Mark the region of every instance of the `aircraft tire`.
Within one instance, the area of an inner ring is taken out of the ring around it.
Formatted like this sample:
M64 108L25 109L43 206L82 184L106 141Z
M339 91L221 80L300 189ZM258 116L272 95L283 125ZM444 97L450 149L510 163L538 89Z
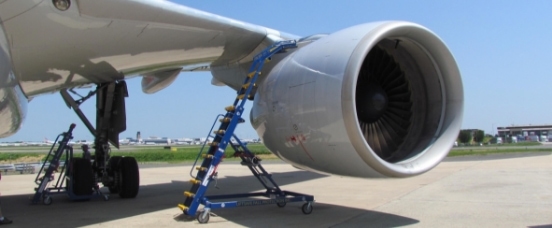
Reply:
M72 164L73 177L72 175L73 193L76 195L91 195L93 191L95 184L94 175L90 161L82 158L74 158Z
M137 162L134 157L122 157L120 164L121 179L119 187L120 187L119 196L122 198L135 198L139 191L139 170Z
M109 159L109 163L108 164L109 170L108 175L114 178L114 182L112 186L108 186L109 191L111 194L115 194L119 193L120 189L121 174L120 165L122 157L120 156L114 156Z

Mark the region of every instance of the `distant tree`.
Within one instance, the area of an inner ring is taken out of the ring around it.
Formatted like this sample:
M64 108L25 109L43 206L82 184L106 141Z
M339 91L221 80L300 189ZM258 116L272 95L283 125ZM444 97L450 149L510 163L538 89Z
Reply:
M482 143L485 137L484 131L482 130L476 130L474 136L474 141L478 143Z
M494 137L492 135L488 134L486 134L483 141L484 144L487 144L491 143L491 142Z
M468 130L461 130L459 134L459 138L458 138L461 143L466 144L470 142L472 138L472 131Z

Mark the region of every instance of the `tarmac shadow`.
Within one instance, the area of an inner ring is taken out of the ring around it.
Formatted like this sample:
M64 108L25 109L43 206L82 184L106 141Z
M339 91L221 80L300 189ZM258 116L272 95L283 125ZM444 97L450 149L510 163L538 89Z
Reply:
M192 183L180 181L173 181L169 183L146 185L140 186L140 191L136 199L123 199L116 195L111 195L109 201L104 201L101 196L84 202L71 201L65 193L52 196L53 202L50 206L40 203L35 205L31 204L32 194L12 195L0 196L3 214L16 222L10 227L40 227L46 224L50 227L77 227L103 223L110 221L128 218L168 209L174 209L175 214L181 213L176 205L184 201L183 191L188 190ZM226 177L218 179L218 188L210 187L206 194L227 194L260 191L264 191L264 187L251 175L246 176ZM304 171L295 171L283 173L271 173L281 186L325 177L325 175ZM107 188L102 188L102 192L108 192Z
M208 224L216 224L230 222L246 227L340 227L396 227L409 225L419 223L418 220L397 215L374 211L349 207L340 205L335 205L320 203L315 203L313 207L313 212L308 215L303 214L301 210L302 203L289 203L283 208L279 208L275 205L267 205L248 207L232 208L220 210L213 210ZM181 215L174 218L178 222L197 224L197 220L185 215Z
M200 225L195 219L185 215L177 208L177 204L185 200L182 191L190 189L191 183L182 181L174 181L167 183L141 186L138 197L134 199L122 199L113 194L107 202L101 196L85 202L76 202L69 199L66 194L52 195L53 202L50 206L41 204L32 205L30 201L32 194L2 196L0 200L2 204L2 212L15 222L9 227L75 227L104 224L111 221L126 219L132 224L140 223L144 221L159 220L160 224L171 225ZM247 227L352 227L366 226L395 227L418 223L415 219L359 208L348 207L346 201L339 205L316 203L316 194L313 212L309 215L303 214L301 208L302 202L288 203L284 208L280 208L273 204L267 205L215 210L211 211L217 216L211 217L209 224L226 226L231 223ZM231 194L249 192L265 192L264 188L253 176L227 176L218 180L218 188L210 187L206 195ZM282 173L272 173L273 177L281 186L283 190L297 191L309 194L309 189L288 189L286 185L300 182L313 180L326 177L325 175L304 171L293 171ZM150 214L167 209L174 209L173 217L156 217ZM102 188L103 192L108 192L106 188Z

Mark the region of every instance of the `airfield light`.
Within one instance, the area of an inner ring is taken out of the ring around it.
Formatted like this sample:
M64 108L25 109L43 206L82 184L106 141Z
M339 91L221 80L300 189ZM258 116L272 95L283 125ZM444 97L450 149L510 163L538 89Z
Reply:
M69 9L71 2L70 4L70 0L53 0L53 3L56 8L61 11L65 11L65 10Z

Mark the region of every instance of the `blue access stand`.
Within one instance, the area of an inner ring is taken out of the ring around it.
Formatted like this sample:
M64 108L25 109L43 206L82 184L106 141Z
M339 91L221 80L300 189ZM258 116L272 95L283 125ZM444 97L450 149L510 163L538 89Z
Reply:
M96 183L91 194L81 195L76 195L73 190L75 188L72 169L75 164L72 164L73 158L73 148L68 144L72 138L72 132L76 125L72 123L68 131L58 135L45 159L45 160L35 179L35 182L38 186L32 199L32 205L41 202L46 205L51 205L53 201L52 195L61 194L67 194L71 200L85 200L97 197L102 197L106 200L108 200L109 196L102 193ZM54 181L54 172L58 172L57 180L53 186L49 187ZM61 165L61 158L65 153L64 165ZM56 150L54 147L60 142ZM61 136L61 141L58 140Z
M203 152L205 144L200 151L194 165L197 172L195 176L192 175L193 167L190 173L193 179L189 181L193 184L190 190L183 193L186 197L184 203L178 205L185 215L196 216L199 223L207 223L212 209L230 208L271 204L276 204L280 207L284 207L289 202L305 202L302 208L303 214L310 214L313 208L314 196L286 191L282 191L268 172L264 169L260 163L261 160L248 150L245 144L240 141L234 134L237 124L245 122L241 117L244 111L244 105L247 100L252 98L253 91L256 90L256 81L265 62L269 60L275 54L283 52L287 49L296 48L297 44L295 40L281 41L270 46L254 57L253 63L241 89L236 93L238 94L233 104L224 109L228 112L224 115L218 115L210 131L212 133L217 120L221 122L218 130L214 131L214 136L209 133L206 142L212 139L206 153ZM234 155L240 157L242 161L241 164L248 167L254 175L265 188L266 192L208 196L204 195L210 183L215 177L217 167L222 160L226 149L229 144L236 151ZM204 159L201 166L195 166L200 156ZM204 206L202 211L198 214L198 208L200 204ZM259 199L259 197L266 197L266 199ZM251 198L256 196L256 200ZM241 200L245 198L251 199Z

